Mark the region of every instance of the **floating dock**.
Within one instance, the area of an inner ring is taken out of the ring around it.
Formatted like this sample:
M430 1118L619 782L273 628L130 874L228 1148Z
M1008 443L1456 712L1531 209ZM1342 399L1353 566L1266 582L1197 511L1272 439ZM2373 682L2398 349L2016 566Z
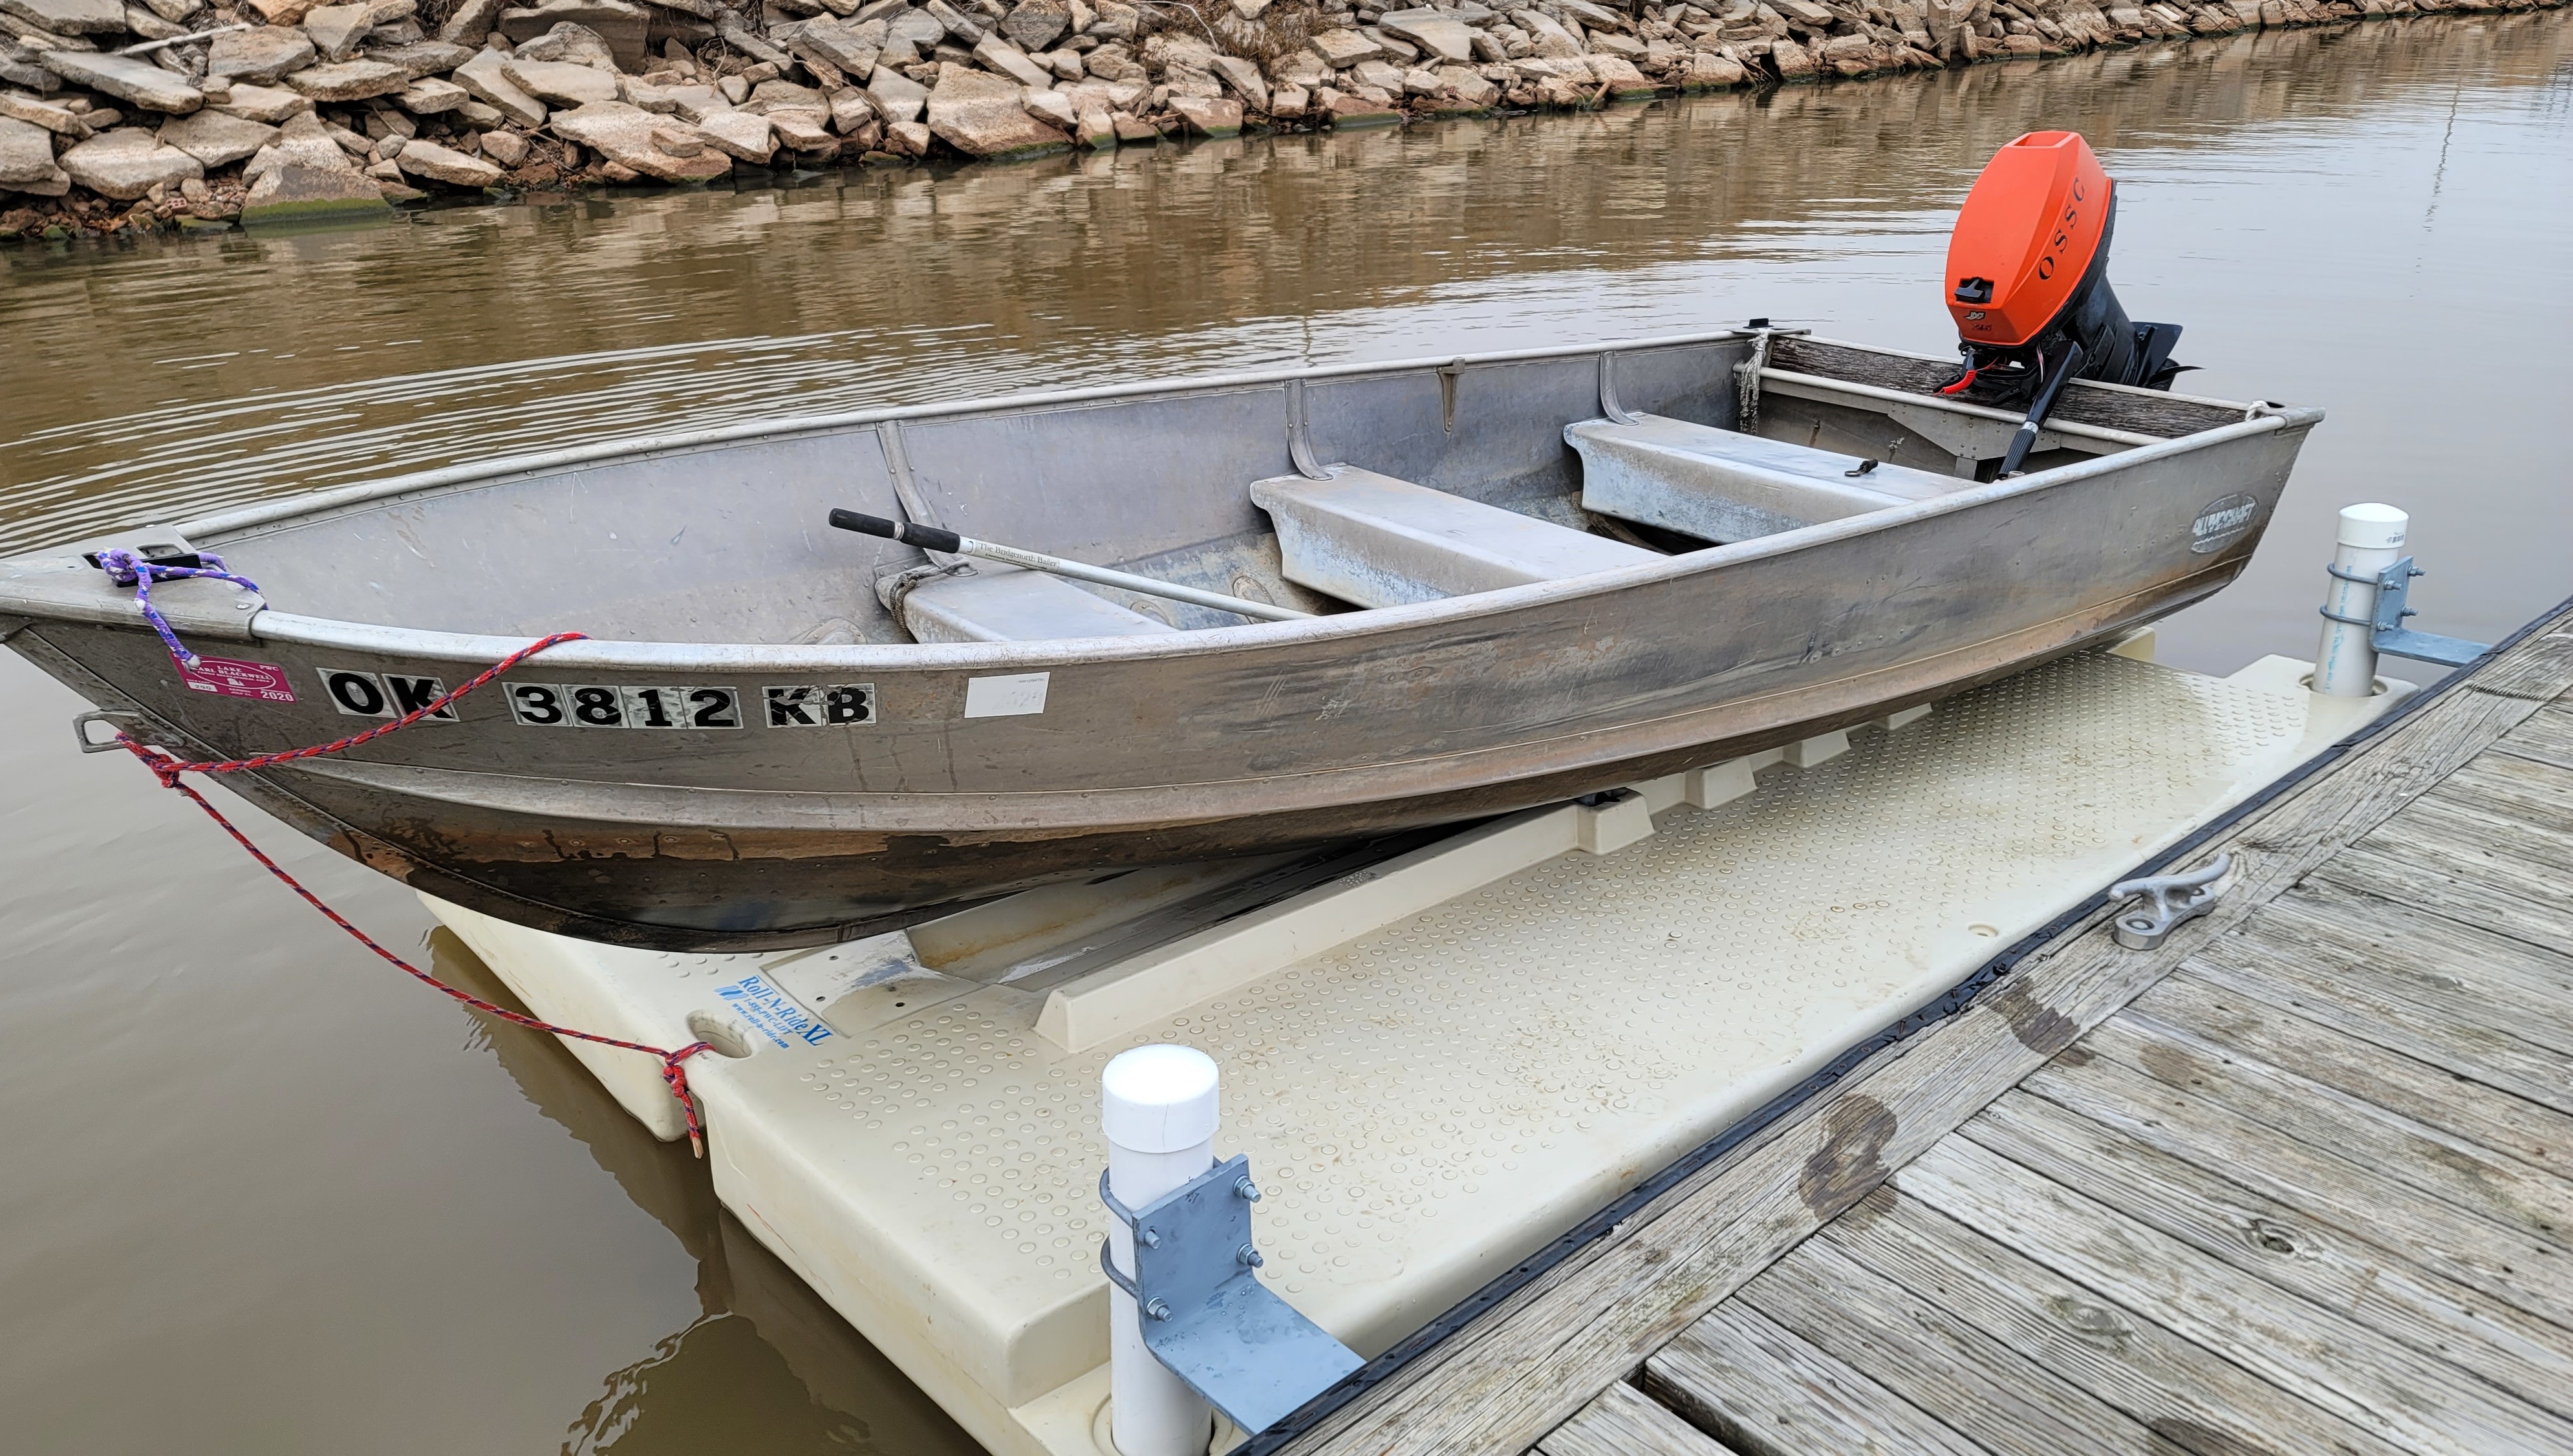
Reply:
M1220 1155L1245 1152L1267 1195L1256 1220L1267 1286L1372 1361L1355 1402L1335 1396L1257 1439L1262 1448L1522 1451L1586 1408L1707 1311L1671 1288L1675 1322L1650 1320L1653 1261L1637 1289L1594 1290L1570 1277L1636 1243L1638 1218L1594 1238L1599 1211L1652 1194L1724 1135L1885 1040L1890 1027L1961 1005L2004 953L2234 809L2405 698L2402 684L2368 699L2325 699L2303 689L2304 664L2272 657L2223 680L2153 665L2148 633L1878 723L1410 845L1137 874L1017 896L903 933L801 954L684 956L574 943L432 902L435 913L542 1017L642 1043L714 1042L690 1067L706 1115L717 1196L977 1438L1004 1456L1110 1456L1099 1089L1104 1063L1131 1046L1178 1042L1212 1054L1226 1075ZM1812 1225L1875 1188L1918 1113L1868 1120L1809 1099L1796 1127L1841 1127L1839 1150L1781 1184ZM680 1132L651 1060L574 1042L569 1049L662 1137ZM1542 1287L1593 1303L1525 1317L1527 1297L1439 1342L1474 1300L1542 1267ZM1738 1238L1765 1224L1727 1212L1739 1190L1704 1204L1666 1192L1650 1207ZM2042 1046L2064 1014L2028 1009L2025 977L1994 1005L2021 1009ZM1584 1360L1578 1321L1605 1319L1623 1340ZM1493 1339L1507 1374L1455 1358ZM1744 1164L1737 1152L1685 1181L1693 1190ZM1393 1369L1426 1403L1384 1404Z
M2558 609L2402 715L2186 848L2182 864L2230 853L2235 876L2211 912L2148 952L2117 946L2105 907L2061 928L1957 1018L1876 1055L1595 1237L1397 1348L1253 1446L1293 1455L1698 1456L1878 1452L2474 1453L2573 1451L2573 610Z

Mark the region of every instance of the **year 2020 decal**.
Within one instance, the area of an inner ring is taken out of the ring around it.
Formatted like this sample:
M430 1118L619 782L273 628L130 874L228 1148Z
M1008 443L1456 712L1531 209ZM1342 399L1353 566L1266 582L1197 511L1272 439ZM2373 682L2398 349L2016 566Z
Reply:
M508 682L503 685L516 724L533 727L668 729L738 729L744 727L739 689L715 686L620 686Z

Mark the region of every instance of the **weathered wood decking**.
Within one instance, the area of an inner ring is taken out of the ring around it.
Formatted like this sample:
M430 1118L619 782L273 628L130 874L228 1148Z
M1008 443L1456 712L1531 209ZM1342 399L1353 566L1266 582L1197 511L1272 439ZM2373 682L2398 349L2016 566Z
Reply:
M2216 911L2151 953L2118 949L2101 912L2065 932L1954 1021L1897 1045L1340 1408L1285 1448L1298 1456L1704 1453L2431 1453L2573 1452L2573 610L2557 614L2391 728L2232 825L2186 861L2230 850L2241 868Z

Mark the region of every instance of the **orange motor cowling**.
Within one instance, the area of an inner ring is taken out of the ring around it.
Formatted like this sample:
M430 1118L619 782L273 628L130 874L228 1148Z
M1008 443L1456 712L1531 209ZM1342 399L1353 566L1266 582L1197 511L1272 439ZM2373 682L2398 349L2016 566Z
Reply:
M1972 188L1953 232L1948 253L1949 305L1964 343L2006 347L2030 344L2064 312L2095 268L2105 270L2112 209L2113 182L2082 136L2071 132L2038 132L2024 136L1998 152Z
M2164 388L2180 367L2168 359L2181 330L2176 326L2131 323L2106 276L2118 209L2115 185L2082 137L2072 132L2037 132L2022 137L1997 153L1971 189L1953 233L1947 258L1946 301L1959 330L1964 371L1942 391L1990 404L2027 405L2026 419L1989 478L2018 472L2063 388L2074 378Z

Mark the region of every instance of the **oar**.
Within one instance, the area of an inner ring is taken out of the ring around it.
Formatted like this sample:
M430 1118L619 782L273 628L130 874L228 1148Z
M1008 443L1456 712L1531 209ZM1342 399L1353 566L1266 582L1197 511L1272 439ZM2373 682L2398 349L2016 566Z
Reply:
M966 536L943 529L834 508L828 519L832 526L889 539L936 552L969 555L1265 620L1280 621L1307 619L1315 614L1202 590Z

